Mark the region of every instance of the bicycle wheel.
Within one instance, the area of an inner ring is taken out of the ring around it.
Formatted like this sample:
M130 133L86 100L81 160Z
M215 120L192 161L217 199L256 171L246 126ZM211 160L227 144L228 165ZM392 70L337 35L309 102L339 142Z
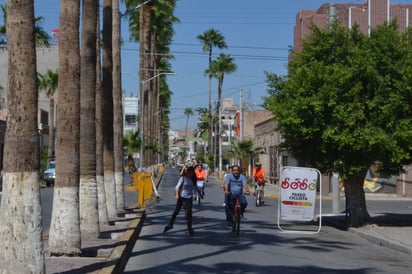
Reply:
M235 208L235 214L234 218L235 220L234 224L235 226L234 228L234 232L238 235L239 235L240 229L240 205L236 205Z
M261 195L260 188L257 188L256 191L256 198L255 202L257 208L258 207L261 205Z

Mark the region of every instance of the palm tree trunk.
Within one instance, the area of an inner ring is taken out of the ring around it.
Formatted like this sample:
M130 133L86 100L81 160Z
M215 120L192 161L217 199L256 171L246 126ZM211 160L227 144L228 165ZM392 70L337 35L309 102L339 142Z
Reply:
M80 159L79 155L80 131L80 56L79 41L80 1L62 0L60 14L59 47L59 75L58 90L59 90L57 115L59 123L57 133L58 146L56 148L56 174L52 215L49 238L49 247L51 254L72 256L81 254L80 220L79 213L79 199Z
M82 239L89 238L98 238L99 234L98 202L96 176L96 125L95 120L96 106L95 102L96 90L96 51L95 42L97 38L96 31L96 27L98 3L94 0L83 0L82 25L81 78L81 115L80 126L81 130L80 141L80 197L79 201L80 205L80 226Z
M55 132L54 113L55 101L54 100L54 94L50 94L50 98L49 107L50 108L49 115L49 130L48 149L48 158L49 162L53 158L54 154Z
M104 181L103 154L103 91L101 77L101 65L100 58L101 54L100 45L100 14L98 9L98 13L96 25L96 35L98 39L96 39L96 50L98 58L96 60L96 95L95 99L96 105L96 168L96 178L97 186L98 202L99 224L102 225L107 225L109 221L108 216L106 202L106 197Z
M3 193L0 210L0 245L2 249L0 253L0 273L45 273L45 267L42 238L42 218L40 201L39 172L39 138L38 134L37 103L38 98L34 25L34 4L32 0L23 0L21 1L8 1L7 6L8 54L8 86L7 95L9 108L5 138L3 177Z
M113 14L112 7L112 0L104 0L103 5L103 83L103 106L104 111L103 130L103 153L104 177L106 196L106 200L108 215L109 219L113 219L117 216L116 189L114 173L114 141L113 118L114 113L113 110L113 69L112 46L112 18Z
M120 23L119 0L113 0L113 40L112 44L113 48L113 96L114 120L113 124L114 130L114 167L115 177L117 210L121 211L125 209L124 190L123 184L124 178L123 174L124 169L123 162L123 113L122 97L121 76L121 72L120 68L121 66L120 43Z

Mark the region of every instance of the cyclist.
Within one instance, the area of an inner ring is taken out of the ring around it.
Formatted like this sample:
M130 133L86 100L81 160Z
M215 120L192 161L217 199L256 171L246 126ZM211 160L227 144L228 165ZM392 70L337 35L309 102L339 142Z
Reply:
M247 183L247 179L244 175L240 173L240 167L237 165L232 165L232 173L230 173L226 176L224 185L226 197L226 208L225 206L226 213L226 217L229 225L233 224L233 220L232 207L233 209L235 198L239 198L241 206L241 216L243 219L243 214L248 204L246 198L243 194L243 189L246 195L250 195L249 189Z
M201 191L202 196L206 195L205 194L204 190L205 188L205 182L206 182L208 178L208 174L206 170L204 168L202 163L200 161L196 166L195 172L197 181L197 185L198 187Z
M252 172L253 180L255 183L255 191L254 195L256 195L256 191L257 185L259 185L261 190L261 195L262 199L261 202L263 205L264 201L264 189L266 180L265 179L265 170L260 162L256 162Z

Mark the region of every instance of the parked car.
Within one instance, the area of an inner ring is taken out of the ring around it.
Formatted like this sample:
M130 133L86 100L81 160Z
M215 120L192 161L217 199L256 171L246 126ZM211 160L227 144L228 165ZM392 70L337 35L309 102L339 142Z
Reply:
M55 161L50 161L48 165L46 170L44 171L43 175L43 179L46 183L46 187L47 185L48 187L53 185L54 187L55 175Z

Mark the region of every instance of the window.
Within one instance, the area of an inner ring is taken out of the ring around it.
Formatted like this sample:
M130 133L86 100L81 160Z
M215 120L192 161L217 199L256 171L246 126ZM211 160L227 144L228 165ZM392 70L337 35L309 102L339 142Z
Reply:
M136 115L132 114L125 114L125 125L129 126L131 125L135 125L136 123Z

